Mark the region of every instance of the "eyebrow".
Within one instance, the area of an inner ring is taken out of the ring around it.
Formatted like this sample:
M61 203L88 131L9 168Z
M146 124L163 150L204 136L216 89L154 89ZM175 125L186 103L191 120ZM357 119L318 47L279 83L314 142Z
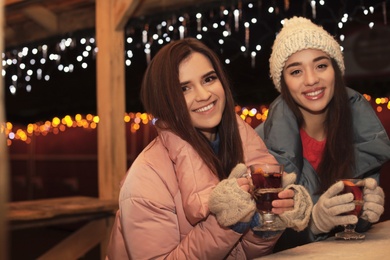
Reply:
M329 60L330 60L330 58L326 56L320 56L318 57L314 59L313 58L313 62L316 62L324 59ZM287 69L294 66L298 66L302 64L301 62L295 62L290 64L284 69Z
M208 72L201 77L204 78L205 78L213 74L215 74L217 73L213 70L212 70ZM190 81L186 81L184 82L180 82L180 84L181 86L186 85L190 83Z

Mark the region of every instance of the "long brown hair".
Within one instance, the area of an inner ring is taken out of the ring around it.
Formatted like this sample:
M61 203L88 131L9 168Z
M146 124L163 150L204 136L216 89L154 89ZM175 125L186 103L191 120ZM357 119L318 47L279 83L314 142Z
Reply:
M243 150L236 117L234 100L231 92L229 80L217 55L203 43L193 38L187 38L169 43L160 49L150 63L144 75L143 82L141 88L141 98L144 108L157 119L156 127L168 129L189 143L195 149L206 164L220 179L226 178L234 166L238 163L243 161ZM179 81L179 64L188 57L195 52L202 54L209 59L224 89L226 98L226 102L221 121L218 127L218 132L220 139L219 153L215 155L207 138L197 129L193 126Z
M334 95L328 106L328 112L324 124L326 135L326 143L320 164L319 164L317 172L321 181L320 190L317 192L322 192L326 190L339 179L344 178L350 178L355 167L355 159L353 143L353 138L352 115L346 87L340 70L335 60L331 59L335 74L335 80ZM302 114L296 103L292 97L282 75L281 84L281 93L286 102L296 117L299 128L305 122Z

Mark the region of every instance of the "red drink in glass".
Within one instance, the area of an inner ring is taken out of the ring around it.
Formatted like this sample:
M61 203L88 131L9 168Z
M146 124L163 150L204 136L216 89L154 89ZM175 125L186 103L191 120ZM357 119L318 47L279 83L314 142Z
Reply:
M364 181L360 179L343 179L344 187L343 191L340 194L352 193L354 197L353 201L355 205L355 209L351 211L341 214L342 215L350 215L352 214L359 217L361 213L364 201L362 192ZM365 235L359 233L355 231L355 224L348 224L344 226L344 231L336 233L335 236L336 239L349 240L360 240L365 238Z
M342 180L344 184L344 188L341 194L350 193L352 193L354 196L355 209L349 212L343 214L346 215L352 214L358 217L360 215L364 201L363 200L362 186L357 186L358 183L355 183L350 180Z
M282 185L282 177L284 166L279 164L255 164L250 166L251 177L253 185L252 194L256 202L257 210L261 216L261 223L257 226L252 229L258 232L270 232L284 230L286 226L283 222L279 221L280 222L275 221L276 215L272 211L272 204L273 200L278 199L278 193L283 190Z
M257 209L261 211L266 212L272 211L272 201L278 198L278 193L282 190L281 186L282 174L279 172L269 172L267 173L261 170L259 170L252 173L252 179L254 187L254 196L256 201Z

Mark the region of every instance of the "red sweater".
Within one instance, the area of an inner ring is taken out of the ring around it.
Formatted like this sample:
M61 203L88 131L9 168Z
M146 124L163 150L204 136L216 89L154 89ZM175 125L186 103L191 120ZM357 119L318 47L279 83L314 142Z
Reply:
M303 157L309 161L309 162L316 171L321 160L325 145L326 141L326 139L322 140L323 141L318 141L311 137L310 137L301 127L300 132L302 142L303 152Z

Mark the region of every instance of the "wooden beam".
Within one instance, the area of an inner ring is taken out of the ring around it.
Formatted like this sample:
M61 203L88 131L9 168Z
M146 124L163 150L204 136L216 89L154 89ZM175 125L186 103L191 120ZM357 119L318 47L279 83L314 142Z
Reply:
M6 142L7 142L4 128L6 120L5 113L5 105L4 84L2 79L0 82L0 259L8 259L8 253L7 218L6 220L7 212L7 205L9 197L9 161L8 148ZM2 54L4 47L4 34L3 30L4 26L4 0L0 0L0 4L1 8L0 13L0 51ZM0 64L0 70L2 70L2 64Z
M138 6L139 6L140 0L117 0L115 6L115 11L114 9L115 15L115 20L114 24L115 26L115 30L123 30L127 22Z
M139 0L120 0L114 1L100 0L96 0L96 40L98 49L97 60L97 111L100 118L98 132L98 167L99 197L102 199L118 199L119 195L119 185L127 170L126 141L124 117L125 111L125 70L124 55L125 51L124 44L124 27L129 17L138 5Z
M108 220L104 218L98 220L92 221L87 224L69 236L37 259L41 260L62 259L78 259L83 256L93 248L101 242L106 240L107 235L111 229L112 220ZM101 253L105 254L105 250ZM104 259L105 256L100 259Z
M58 21L57 17L54 13L47 9L43 7L38 5L34 5L34 6L27 7L23 9L22 9L24 14L40 25L48 31L51 32L56 32L58 29Z
M24 2L27 0L4 0L4 5L6 6L22 2Z

